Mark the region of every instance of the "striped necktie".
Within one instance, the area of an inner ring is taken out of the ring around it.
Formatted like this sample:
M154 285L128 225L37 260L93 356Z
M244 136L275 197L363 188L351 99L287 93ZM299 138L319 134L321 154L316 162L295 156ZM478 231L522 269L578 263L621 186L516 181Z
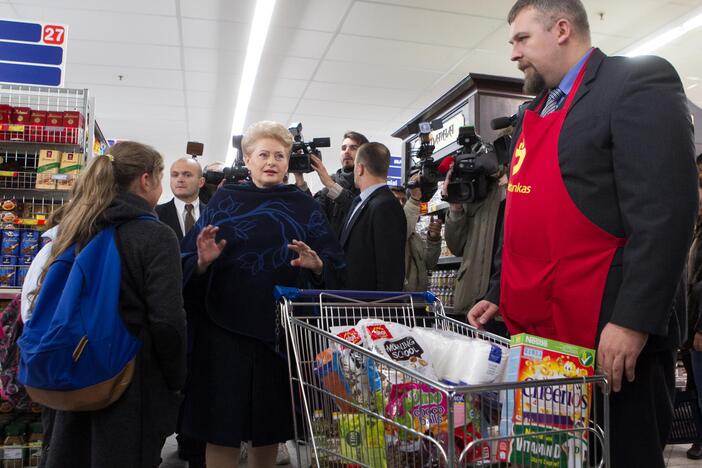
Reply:
M565 95L565 93L557 87L550 91L548 97L547 101L540 114L542 118L543 117L549 114L557 109L560 101Z

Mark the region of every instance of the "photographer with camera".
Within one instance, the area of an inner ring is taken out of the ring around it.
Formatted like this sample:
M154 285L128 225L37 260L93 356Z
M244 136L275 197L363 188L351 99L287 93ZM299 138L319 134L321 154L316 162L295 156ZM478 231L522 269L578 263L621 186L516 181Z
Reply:
M426 241L415 231L420 214L420 201L422 197L421 188L415 187L409 190L410 197L408 201L405 186L392 186L391 190L402 206L405 214L407 226L407 234L405 254L405 291L427 291L429 286L428 276L427 272L436 266L441 252L441 234L442 224L440 220L432 220L428 227ZM420 174L416 174L410 178L410 182L418 182Z
M348 131L343 136L340 156L341 168L331 175L328 172L321 159L315 155L311 156L312 167L325 187L313 196L321 205L333 230L339 235L343 229L343 223L349 211L352 201L361 192L354 186L354 162L359 146L369 142L367 138L360 133L353 131ZM302 173L295 173L295 183L302 191L310 191Z
M221 161L215 161L207 164L203 169L203 176L205 179L205 184L200 189L199 194L199 198L202 203L207 204L216 191L222 183L221 181L218 183L212 183L220 179L224 179L224 173L225 163Z
M498 240L504 214L506 176L494 174L489 177L487 195L483 200L466 203L449 203L449 210L446 217L445 234L447 245L452 254L463 259L457 273L454 297L454 314L464 316L471 307L487 293L494 258L498 245ZM503 322L493 323L489 331L504 336L506 335L506 328ZM442 197L447 198L448 183L453 177L453 163L446 174L446 181L442 188Z

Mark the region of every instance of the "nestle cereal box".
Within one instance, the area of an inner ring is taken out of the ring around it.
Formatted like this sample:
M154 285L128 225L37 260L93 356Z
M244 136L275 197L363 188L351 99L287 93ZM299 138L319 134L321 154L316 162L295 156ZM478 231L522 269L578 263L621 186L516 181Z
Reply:
M514 436L508 461L516 464L560 468L580 467L586 464L587 442L587 433L576 429L588 427L592 396L591 384L574 383L565 385L541 385L508 392L503 409L501 433ZM521 382L592 376L595 368L595 350L585 348L527 334L520 334L511 337L511 348L508 360L505 381L510 382ZM538 436L541 432L572 429L572 431L554 435Z

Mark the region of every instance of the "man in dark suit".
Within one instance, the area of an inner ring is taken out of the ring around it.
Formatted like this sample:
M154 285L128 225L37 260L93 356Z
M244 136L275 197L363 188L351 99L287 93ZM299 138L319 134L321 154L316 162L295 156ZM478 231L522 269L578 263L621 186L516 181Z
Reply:
M200 164L193 158L181 158L174 162L170 171L170 186L174 196L172 200L164 204L158 205L155 210L160 220L172 228L180 241L195 223L206 205L199 201L199 191L205 183Z
M364 144L359 148L355 158L354 171L355 184L361 192L353 201L339 238L346 254L347 264L347 289L354 290L385 291L402 291L404 283L404 260L406 229L406 220L402 209L387 185L387 176L390 160L390 152L383 144L374 142Z
M684 91L677 73L669 63L659 57L608 57L591 46L587 15L580 0L519 0L509 13L512 59L525 74L525 92L537 95L520 117L513 140L513 153L504 225L501 263L486 298L468 312L470 324L481 327L500 310L511 333L526 332L597 349L597 365L612 384L610 429L612 466L664 467L663 450L672 420L675 351L684 336L685 317L683 271L697 213L698 201L692 125Z

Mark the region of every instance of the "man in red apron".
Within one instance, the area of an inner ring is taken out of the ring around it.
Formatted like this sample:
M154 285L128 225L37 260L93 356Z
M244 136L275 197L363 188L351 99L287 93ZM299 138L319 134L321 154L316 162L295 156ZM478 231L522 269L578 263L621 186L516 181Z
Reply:
M698 205L693 132L683 88L677 73L669 63L657 57L626 58L610 57L591 47L588 20L580 0L518 0L509 15L512 58L525 74L525 92L537 95L520 118L515 133L505 216L501 262L488 295L468 312L469 323L480 327L500 311L511 333L525 332L597 349L598 366L612 382L611 411L612 467L664 467L663 450L672 420L675 350L684 334L685 317L682 281L686 256L691 240Z

